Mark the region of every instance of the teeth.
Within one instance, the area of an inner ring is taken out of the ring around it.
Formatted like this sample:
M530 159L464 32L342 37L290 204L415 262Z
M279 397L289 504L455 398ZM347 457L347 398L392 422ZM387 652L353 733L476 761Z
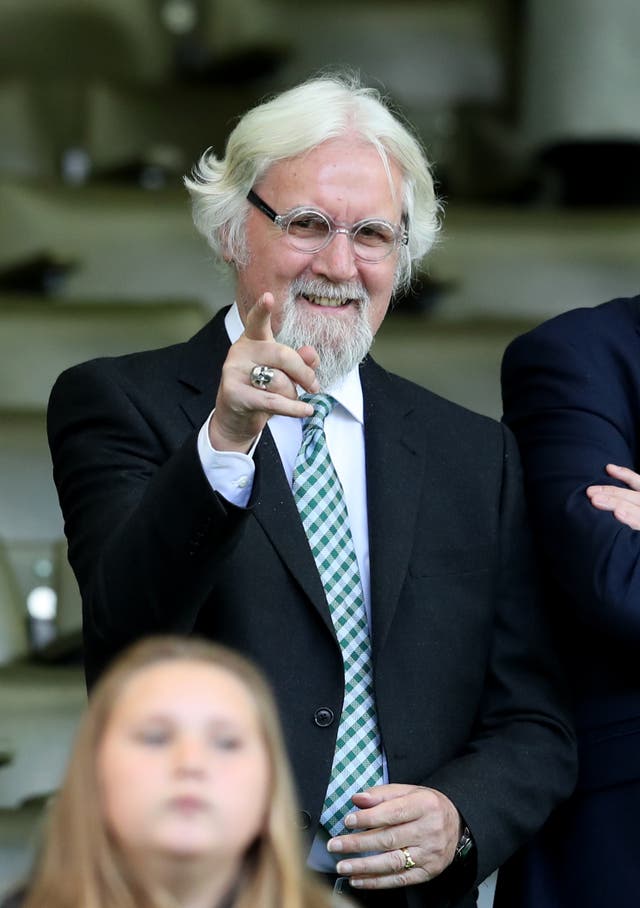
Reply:
M341 299L336 299L318 296L307 296L308 301L314 304L322 306L338 308L346 304L349 300Z

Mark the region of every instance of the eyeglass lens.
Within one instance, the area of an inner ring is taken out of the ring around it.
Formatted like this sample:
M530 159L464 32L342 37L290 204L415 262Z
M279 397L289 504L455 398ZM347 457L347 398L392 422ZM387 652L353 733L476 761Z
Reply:
M294 216L287 224L286 231L292 246L300 251L315 252L325 247L332 239L335 229L328 219L321 212L305 211ZM360 224L349 232L352 240L355 254L362 259L370 261L378 261L388 256L396 244L396 236L392 227L384 222L373 220L368 220Z

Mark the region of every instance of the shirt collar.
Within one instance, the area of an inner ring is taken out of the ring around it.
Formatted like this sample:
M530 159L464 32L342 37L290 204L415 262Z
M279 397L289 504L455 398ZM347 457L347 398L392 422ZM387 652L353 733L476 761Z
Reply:
M326 393L330 394L348 413L360 423L363 424L363 398L359 370L356 366L348 374L326 389ZM225 328L232 344L236 342L243 333L244 327L235 301L225 316Z
M225 327L230 340L232 344L238 340L244 331L244 326L240 317L238 307L235 301L225 316Z

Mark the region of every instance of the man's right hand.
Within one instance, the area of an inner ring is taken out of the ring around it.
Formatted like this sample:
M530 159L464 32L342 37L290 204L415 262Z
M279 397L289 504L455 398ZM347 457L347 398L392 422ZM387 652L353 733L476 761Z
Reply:
M262 295L248 313L244 333L231 347L224 364L214 412L209 424L209 437L212 447L220 451L247 452L272 415L277 414L299 418L312 415L313 410L310 405L298 400L296 385L311 393L316 393L320 389L314 373L319 361L315 348L306 345L297 351L275 341L271 326L272 311L275 304L273 295L267 292ZM267 365L276 371L268 389L256 388L250 383L250 373L255 365Z
M586 492L593 506L600 510L610 511L619 522L624 524L635 530L640 530L640 474L628 468L612 464L606 464L606 470L609 475L625 483L628 488L605 485L594 485L587 488Z

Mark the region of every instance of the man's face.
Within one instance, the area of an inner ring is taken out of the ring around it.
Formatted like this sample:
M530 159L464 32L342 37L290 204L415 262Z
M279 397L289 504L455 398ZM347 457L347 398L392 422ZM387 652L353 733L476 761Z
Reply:
M297 292L289 302L303 323L309 326L309 336L303 341L315 345L316 335L337 346L340 338L349 335L366 309L365 320L374 335L384 319L392 294L398 258L397 250L378 264L356 260L350 238L344 234L336 234L327 247L313 254L297 251L289 245L286 235L261 212L251 206L245 223L249 263L237 270L236 298L243 322L250 309L264 292L272 292L276 302L272 323L274 334L278 335L293 283L312 282L346 289L339 305L326 305L327 300ZM274 164L254 189L279 215L300 206L317 208L329 215L337 225L349 226L365 218L378 218L399 226L402 212L402 178L397 164L390 162L395 198L380 157L374 147L359 140L346 137L327 141L306 154ZM368 307L357 296L369 296Z

